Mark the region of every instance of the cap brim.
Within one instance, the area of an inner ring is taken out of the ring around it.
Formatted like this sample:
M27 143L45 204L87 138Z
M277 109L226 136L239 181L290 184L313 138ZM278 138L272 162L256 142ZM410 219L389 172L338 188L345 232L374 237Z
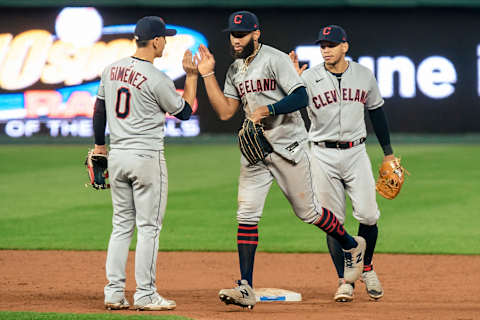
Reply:
M221 31L224 32L251 32L256 30L258 29L254 29L238 28L228 28Z
M173 29L166 29L165 32L165 36L173 36L177 34L177 30Z
M315 41L315 44L318 44L323 41L331 42L336 43L343 43L347 41L340 41L325 39L319 39Z

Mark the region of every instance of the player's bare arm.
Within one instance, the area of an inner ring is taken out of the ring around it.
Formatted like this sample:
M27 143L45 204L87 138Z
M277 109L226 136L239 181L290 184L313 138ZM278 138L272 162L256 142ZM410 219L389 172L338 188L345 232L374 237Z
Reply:
M216 113L218 114L221 120L228 120L235 114L240 104L239 100L227 97L224 94L220 88L214 72L215 66L215 60L213 54L204 45L200 45L199 50L200 56L198 59L198 69L204 81L208 97L211 104Z
M198 73L198 69L197 65L198 61L198 56L193 57L191 50L186 50L183 58L182 63L183 68L186 73L186 77L183 96L184 100L191 106L193 106L195 100L197 89Z

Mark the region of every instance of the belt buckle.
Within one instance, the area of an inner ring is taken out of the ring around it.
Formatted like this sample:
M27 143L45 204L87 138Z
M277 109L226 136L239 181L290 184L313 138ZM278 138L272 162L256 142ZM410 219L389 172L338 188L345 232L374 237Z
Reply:
M336 148L339 149L340 149L340 143L338 140L336 143Z

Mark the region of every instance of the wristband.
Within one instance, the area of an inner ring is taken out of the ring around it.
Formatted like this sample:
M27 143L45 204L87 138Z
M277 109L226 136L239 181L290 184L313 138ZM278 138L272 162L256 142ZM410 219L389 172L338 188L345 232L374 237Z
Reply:
M269 104L267 107L269 111L269 113L271 116L275 116L275 110L272 104Z
M204 78L208 77L212 75L214 75L215 72L213 71L204 75L201 75L202 78Z

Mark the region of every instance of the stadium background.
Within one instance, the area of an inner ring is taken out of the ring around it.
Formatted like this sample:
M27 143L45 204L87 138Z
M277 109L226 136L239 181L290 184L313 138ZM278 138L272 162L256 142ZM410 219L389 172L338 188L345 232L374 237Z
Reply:
M478 103L480 92L480 41L473 31L478 27L478 9L461 7L462 2L451 2L448 7L431 7L420 1L396 1L396 6L368 7L375 2L363 1L325 2L303 1L290 8L288 2L246 1L245 6L256 4L254 10L261 18L263 43L273 45L286 52L313 44L321 25L333 23L342 25L349 33L351 48L349 55L356 61L361 57L369 57L385 97L387 113L392 133L472 133L479 132L480 109ZM217 62L217 77L222 84L226 70L231 61L228 51L228 38L222 31L226 24L226 17L233 9L222 7L211 7L214 1L175 2L180 8L161 2L136 1L126 7L114 6L109 2L100 1L95 3L105 26L134 24L139 17L150 14L164 16L170 24L182 26L198 32L206 38ZM0 14L0 32L15 35L28 30L43 29L55 35L55 21L61 9L56 2L54 7L40 7L54 2L37 1L34 7L4 7ZM240 111L231 121L220 121L209 106L203 86L200 80L198 95L200 133L210 134L221 133L233 133L238 127L243 116ZM4 75L0 84L0 95L32 90L57 89L68 86L62 82L48 85L39 80L27 87L14 90L5 89L5 83L14 75ZM439 56L454 70L443 68L433 61L421 71L419 67L426 59ZM0 56L4 63L8 58L8 45ZM103 35L98 41L111 41L115 36ZM314 49L308 57L319 58L320 52ZM182 88L184 76L175 80L177 87ZM0 135L6 135L4 123L0 128ZM116 37L131 39L131 34L123 34ZM98 81L98 77L81 83L86 84ZM74 50L70 53L74 59L79 50ZM7 119L0 114L0 122L5 123ZM182 56L177 49L172 55ZM318 7L306 7L316 3ZM108 61L116 59L112 54ZM9 17L15 17L14 24ZM47 129L38 133L47 133ZM6 5L14 2L0 3ZM434 5L435 1L427 3Z
M476 282L461 269L479 257L480 247L478 192L480 188L480 170L476 167L480 153L479 69L480 40L475 32L479 27L480 1L380 1L368 0L346 1L236 1L235 6L229 1L0 1L0 37L8 32L13 38L26 30L41 29L55 35L55 20L65 6L95 6L105 26L132 24L143 15L161 15L170 24L187 28L204 36L217 61L217 78L222 85L230 61L227 36L220 31L225 27L228 14L239 9L248 9L258 14L262 27L262 41L285 51L301 49L314 41L321 25L333 23L343 25L350 37L352 59L371 57L377 78L383 72L386 112L389 119L394 149L411 173L399 197L393 201L377 198L383 214L380 223L381 232L377 248L378 253L396 253L405 261L406 254L470 255L452 260L472 259L455 267L460 276L452 283L436 283L431 286L456 288L457 301L443 300L429 308L424 302L436 298L423 295L418 300L406 299L392 302L395 287L389 286L390 297L376 308L383 310L403 310L405 317L422 318L436 310L435 319L465 318L474 320L480 301L475 297L464 298L459 292L468 292L467 284ZM86 116L50 118L44 113L29 119L2 112L26 92L41 90L68 90L66 83L48 84L38 81L24 88L9 90L3 85L17 75L4 75L9 48L0 42L0 102L0 121L0 275L0 310L64 311L69 308L50 309L20 306L15 309L9 299L21 296L27 290L36 291L27 282L10 292L6 287L20 277L8 278L8 261L17 255L10 250L105 250L111 228L111 200L108 192L95 192L82 186L87 181L82 161L93 139L66 131L66 136L51 137L45 123L51 120L65 122L67 130L77 120L90 121ZM235 213L239 155L234 136L243 116L240 111L230 121L220 121L209 106L203 85L199 80L198 99L199 136L167 138L166 153L170 179L167 215L160 242L160 251L235 251ZM274 186L269 194L262 219L260 252L315 253L327 251L322 238L317 241L318 233L296 219L278 187ZM13 120L18 125L37 120L40 126L32 135L13 138L6 134L6 126ZM383 155L373 134L366 144L375 173ZM422 63L441 56L442 69L419 69ZM369 319L376 310L370 305L359 304L355 310ZM0 318L29 319L33 315L0 312ZM101 41L129 38L127 34L102 36ZM69 294L69 292L36 295L40 300ZM355 232L357 225L349 215L347 228ZM395 274L382 274L388 285L388 276L402 276L400 267ZM177 88L182 88L184 77L180 75L175 81ZM403 265L412 272L419 262ZM94 78L79 84L84 86L99 80ZM222 320L232 315L220 313L216 317ZM391 67L402 67L401 72L391 72ZM328 264L321 269L330 272L333 267ZM1 99L16 94L16 99ZM88 312L103 312L92 307ZM379 263L387 256L379 254ZM343 309L334 314L341 318ZM401 57L392 63L388 58ZM32 253L26 251L26 262ZM98 284L103 285L103 273Z

